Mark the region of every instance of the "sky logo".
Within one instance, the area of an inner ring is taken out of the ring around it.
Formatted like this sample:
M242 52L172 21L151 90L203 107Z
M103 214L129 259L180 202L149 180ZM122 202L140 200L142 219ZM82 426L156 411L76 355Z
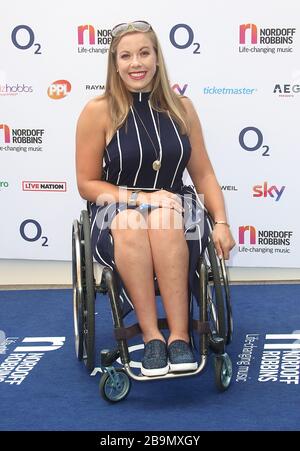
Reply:
M10 129L8 125L4 124L0 124L0 131L1 129L3 130L4 138L4 143L10 143Z
M94 45L95 43L95 28L91 25L80 25L82 26L78 26L78 45L84 45L86 40L87 40L89 45Z
M239 229L239 244L245 244L245 237L246 231L248 235L249 233L249 243L252 245L256 244L256 230L254 226L246 225L248 226L240 226Z
M276 202L279 201L286 187L287 186L282 186L281 188L277 188L274 184L269 189L268 186L268 182L266 181L261 185L255 185L253 188L253 197L263 197L265 198L269 196L273 198Z
M246 33L248 36L248 40L252 43L250 44L257 44L257 26L254 24L241 24L239 30L239 43L241 44L245 44L246 42ZM246 30L249 30L247 34L246 32L248 31ZM249 37L249 33L250 35L250 40Z

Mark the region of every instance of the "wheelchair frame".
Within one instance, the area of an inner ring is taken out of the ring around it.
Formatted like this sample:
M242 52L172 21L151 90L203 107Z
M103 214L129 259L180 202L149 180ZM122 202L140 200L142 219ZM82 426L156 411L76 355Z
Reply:
M199 345L200 361L197 369L193 371L177 373L168 373L162 376L153 376L149 377L135 374L130 367L130 357L127 340L142 332L138 323L128 327L124 326L116 280L113 271L109 268L93 262L90 231L90 220L88 210L82 210L80 220L74 220L72 231L72 254L73 300L75 349L78 360L83 360L88 370L92 371L95 366L95 301L97 294L108 294L112 311L114 330L117 346L114 350L101 350L101 366L103 373L100 382L100 393L104 399L110 402L116 402L125 398L131 389L131 380L142 381L192 376L198 374L205 368L210 350L214 353L215 381L218 389L224 391L229 387L232 376L232 365L229 357L225 350L225 345L230 343L232 339L233 326L228 276L224 260L217 257L213 243L210 236L204 255L200 257L198 266L200 286L199 320L192 320L192 329L199 334ZM160 329L168 328L166 318L160 318L157 323ZM116 368L112 365L119 357L124 368ZM211 225L213 224L211 218L207 215ZM156 288L156 296L161 294Z

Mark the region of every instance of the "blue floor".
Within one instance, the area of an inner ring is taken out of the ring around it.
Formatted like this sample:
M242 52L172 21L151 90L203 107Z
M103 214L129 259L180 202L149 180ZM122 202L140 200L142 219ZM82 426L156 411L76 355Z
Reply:
M74 350L73 331L72 296L71 290L15 291L0 291L0 337L6 337L6 346L0 347L0 430L33 430L152 431L245 431L278 430L283 431L300 430L299 349L292 350L284 347L293 344L297 346L297 337L283 337L276 339L269 334L300 334L300 285L252 285L248 286L231 286L235 329L233 342L227 349L233 364L233 380L229 390L221 394L215 386L212 355L204 372L197 376L164 381L138 382L132 381L132 388L127 399L117 404L108 404L99 395L99 373L94 376L89 375L82 363L77 361ZM107 348L113 345L111 314L106 297L100 296L96 303L97 349ZM139 351L132 353L132 360L140 360ZM275 344L275 349L268 350L269 344ZM36 346L45 346L48 348L36 350Z

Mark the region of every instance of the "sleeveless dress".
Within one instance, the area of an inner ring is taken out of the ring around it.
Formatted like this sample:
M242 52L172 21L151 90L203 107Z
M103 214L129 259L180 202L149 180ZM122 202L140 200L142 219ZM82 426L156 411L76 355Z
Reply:
M203 220L204 207L192 186L185 186L182 179L184 171L191 155L191 147L187 135L182 135L178 127L169 114L165 113L159 113L150 107L150 92L133 92L133 105L130 109L126 122L118 129L105 149L103 169L103 180L118 186L130 189L142 189L146 191L155 191L162 189L175 193L180 197L184 211L184 231L189 251L189 288L190 306L194 298L199 302L199 276L197 266L199 258L206 246L209 230L207 222ZM94 203L90 203L91 221L91 233L92 247L94 259L103 265L116 270L113 236L110 231L111 222L118 213L126 209L136 209L142 213L158 207L143 205L136 207L128 206L124 201L100 206ZM115 271L122 309L124 316L132 310L133 306L120 276ZM161 152L161 167L157 172L152 168L153 161L158 159L157 152ZM155 276L155 284L158 284Z

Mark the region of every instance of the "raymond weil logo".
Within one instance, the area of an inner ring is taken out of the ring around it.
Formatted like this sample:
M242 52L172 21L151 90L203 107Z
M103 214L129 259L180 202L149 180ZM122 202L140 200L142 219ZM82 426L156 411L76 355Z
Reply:
M67 191L67 187L66 182L62 182L40 181L23 181L22 184L22 190L25 191L44 191L61 192L65 192Z

